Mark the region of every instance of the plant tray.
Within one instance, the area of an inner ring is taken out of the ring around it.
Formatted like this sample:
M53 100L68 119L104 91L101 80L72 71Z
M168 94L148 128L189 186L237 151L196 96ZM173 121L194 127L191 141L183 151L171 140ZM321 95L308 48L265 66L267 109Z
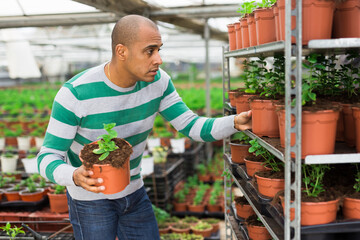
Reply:
M16 201L2 201L0 204L0 211L10 211L14 212L19 211L25 211L32 212L40 210L49 205L49 203L48 196L44 196L42 199L42 200L34 202Z

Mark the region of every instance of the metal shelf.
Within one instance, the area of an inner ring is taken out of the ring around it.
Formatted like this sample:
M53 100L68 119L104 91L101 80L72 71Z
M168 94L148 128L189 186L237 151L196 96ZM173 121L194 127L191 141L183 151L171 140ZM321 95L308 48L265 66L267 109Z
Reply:
M321 52L327 54L344 54L350 50L355 50L359 51L360 47L360 38L341 38L337 39L328 39L310 40L307 46L303 46L303 56L308 55L313 52ZM270 56L274 56L275 53L283 53L285 50L285 41L278 41L255 46L246 48L232 51L225 52L224 56L228 58L233 57L252 57L263 56L265 57Z
M267 149L270 152L276 157L280 160L284 162L284 156L283 151L284 153L284 148L281 147L279 138L271 138L265 137L261 138L256 135L250 131L248 130L244 130L246 131L243 131L246 135L253 139L257 139L260 145Z
M239 229L239 227L235 219L235 217L229 214L225 214L225 218L226 216L228 223L229 221L230 228L233 234L236 238L236 239L241 240L246 240Z
M230 58L231 57L253 57L261 55L264 56L273 56L275 53L280 52L284 52L285 46L285 45L284 41L276 41L278 42L273 42L260 45L246 48L232 51L225 52L224 57Z
M272 237L277 240L279 239L283 239L283 228L280 226L278 224L274 219L267 217L261 214L261 212L260 208L261 208L252 195L245 186L245 184L244 180L239 180L236 178L231 170L231 164L229 160L229 156L225 154L224 154L223 158L224 158L226 165L227 165L232 178L241 191L244 195L248 202L251 206L256 214L265 226Z

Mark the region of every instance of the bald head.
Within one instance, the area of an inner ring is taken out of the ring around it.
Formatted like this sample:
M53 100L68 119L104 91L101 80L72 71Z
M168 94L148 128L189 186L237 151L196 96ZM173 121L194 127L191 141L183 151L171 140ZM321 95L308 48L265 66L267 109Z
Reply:
M138 33L141 29L141 27L150 27L158 30L158 28L156 24L151 20L142 16L138 15L128 15L126 16L121 18L116 24L112 32L112 52L114 55L116 45L121 44L127 47L131 46L131 42L132 43L137 40Z

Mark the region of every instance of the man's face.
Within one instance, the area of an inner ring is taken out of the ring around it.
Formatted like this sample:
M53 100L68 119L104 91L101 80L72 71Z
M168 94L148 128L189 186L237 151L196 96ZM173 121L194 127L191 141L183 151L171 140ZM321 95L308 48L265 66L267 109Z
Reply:
M136 41L130 45L128 49L129 53L126 61L126 65L129 72L135 81L139 81L152 82L158 70L160 65L162 64L162 60L159 54L160 48L162 44L161 36L158 30L147 26L141 28Z

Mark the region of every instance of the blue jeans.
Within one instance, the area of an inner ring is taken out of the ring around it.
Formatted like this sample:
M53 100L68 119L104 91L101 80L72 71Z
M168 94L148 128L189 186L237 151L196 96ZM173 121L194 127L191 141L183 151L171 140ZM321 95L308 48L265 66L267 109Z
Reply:
M151 203L144 187L123 198L113 200L101 199L103 200L85 201L81 201L73 199L68 195L69 215L71 223L73 227L75 239L78 240L114 240L117 236L119 240L156 240L160 239L157 224Z

